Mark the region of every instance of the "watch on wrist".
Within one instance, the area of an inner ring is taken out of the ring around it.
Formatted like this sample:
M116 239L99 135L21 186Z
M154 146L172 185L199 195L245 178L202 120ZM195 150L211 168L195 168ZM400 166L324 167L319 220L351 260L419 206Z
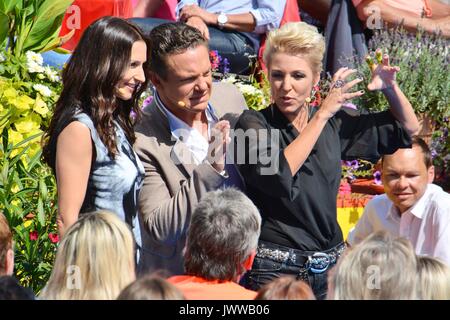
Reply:
M218 16L217 19L217 21L219 28L223 28L228 21L228 19L227 15L221 12Z

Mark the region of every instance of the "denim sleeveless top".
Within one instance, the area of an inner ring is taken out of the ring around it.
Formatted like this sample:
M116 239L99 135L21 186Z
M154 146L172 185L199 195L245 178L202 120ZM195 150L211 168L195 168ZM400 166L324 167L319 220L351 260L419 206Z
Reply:
M141 236L137 208L137 200L139 192L143 182L144 174L144 170L143 166L126 137L121 127L115 121L116 129L116 140L118 152L115 159L110 158L106 147L101 140L95 127L90 117L84 113L79 113L74 116L74 119L86 125L90 130L91 137L95 147L96 157L92 164L85 197L80 213L84 213L97 210L107 210L115 213L128 224L131 226L138 248L141 246Z

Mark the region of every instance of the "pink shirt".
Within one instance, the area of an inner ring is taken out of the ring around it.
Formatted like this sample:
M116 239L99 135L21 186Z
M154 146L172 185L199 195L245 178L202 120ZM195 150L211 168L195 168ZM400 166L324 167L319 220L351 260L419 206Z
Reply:
M355 227L350 233L347 240L350 245L357 244L373 232L384 230L395 236L399 236L404 237L411 241L415 249L416 254L435 257L440 259L450 266L450 195L444 191L438 186L433 184L429 184L424 194L415 205L401 215L393 204L385 194L374 197L365 208L362 216Z

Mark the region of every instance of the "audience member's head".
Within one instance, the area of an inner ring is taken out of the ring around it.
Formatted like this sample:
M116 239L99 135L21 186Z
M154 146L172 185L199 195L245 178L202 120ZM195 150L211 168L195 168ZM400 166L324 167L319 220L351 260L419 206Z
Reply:
M5 300L34 300L35 298L34 293L30 289L22 287L14 277L10 276L0 276L0 301Z
M259 290L255 300L316 300L315 296L312 290L308 284L301 280L298 280L293 277L288 276L284 276L275 279L264 286Z
M153 28L149 35L149 39L151 39L148 44L149 46L150 56L149 58L150 62L149 66L150 70L161 78L166 80L169 70L168 62L167 58L172 55L176 55L201 46L208 48L208 43L199 30L184 23L178 22L176 23L166 23Z
M58 248L53 270L49 280L40 297L44 299L55 299L59 300L74 299L88 300L105 299L116 299L122 289L135 280L134 257L134 240L131 232L126 224L115 214L104 211L82 214L78 221L68 229Z
M372 234L357 245L347 250L333 270L329 274L329 288L328 299L341 300L352 300L356 299L379 300L412 299L417 298L416 291L417 277L415 252L410 242L403 238L391 238L386 232L378 232Z
M382 159L382 181L386 194L400 212L402 213L410 208L422 197L426 190L428 184L432 182L434 178L434 167L432 166L431 153L426 143L418 137L412 138L412 148L402 148L390 155L384 155Z
M284 53L289 55L300 56L306 59L314 73L314 74L319 75L322 69L322 61L325 50L325 41L323 36L318 32L317 28L304 22L290 22L277 29L272 30L269 34L266 41L266 45L263 56L264 62L268 67L270 73L270 62L274 54L279 53Z
M446 265L446 264L435 258L424 256L418 256L417 259L418 274L419 278L418 283L418 294L420 299L429 300L450 300L450 267Z
M14 258L13 245L12 234L8 222L2 212L0 212L0 275L12 275L14 267Z
M129 285L122 291L117 299L120 300L184 300L185 298L182 292L178 289L172 284L167 281L163 278L155 275L150 274L139 278Z
M198 276L208 280L237 281L243 273L251 268L256 251L260 231L261 219L258 209L246 195L235 189L227 189L210 192L201 199L192 216L188 233L185 256L185 270L188 275Z

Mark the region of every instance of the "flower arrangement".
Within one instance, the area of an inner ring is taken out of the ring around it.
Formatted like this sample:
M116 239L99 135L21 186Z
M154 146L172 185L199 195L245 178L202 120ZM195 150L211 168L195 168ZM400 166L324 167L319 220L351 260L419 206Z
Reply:
M417 114L426 114L438 123L442 123L444 118L450 117L450 108L449 97L450 93L449 46L449 41L438 34L431 35L420 30L413 37L400 26L392 29L383 29L376 32L369 42L369 56L373 59L377 59L375 52L378 47L388 53L392 64L400 67L400 71L397 75L397 81L403 92L408 98ZM387 110L388 104L381 92L371 92L367 91L362 99L355 99L355 104L363 108L374 111ZM370 66L363 60L356 57L345 57L345 62L355 65L359 72L359 76L363 76L364 81L359 84L358 90L364 89L370 80Z
M58 241L56 222L56 183L52 171L41 160L40 139L50 120L54 104L58 98L61 87L59 72L43 64L43 60L39 52L58 47L63 41L58 35L64 13L73 0L5 0L0 2L0 170L0 210L4 213L13 232L15 247L15 274L21 284L32 289L37 294L45 284L50 274Z

